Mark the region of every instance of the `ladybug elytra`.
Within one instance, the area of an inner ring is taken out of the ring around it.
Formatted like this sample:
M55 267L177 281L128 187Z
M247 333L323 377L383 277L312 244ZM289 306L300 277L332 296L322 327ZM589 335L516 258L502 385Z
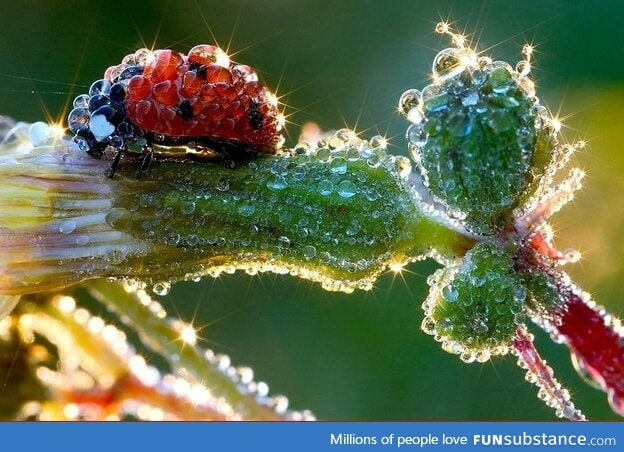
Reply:
M277 154L284 140L281 133L284 119L277 106L277 97L259 82L255 70L246 65L232 64L223 50L213 45L199 45L192 48L186 55L167 49L153 51L141 49L123 58L121 64L109 67L102 78L92 84L88 93L76 97L68 117L69 127L79 147L94 157L101 158L108 145L116 150L109 176L113 176L123 153L133 144L142 150L143 160L139 174L145 171L154 154L152 145L167 146L184 146L217 155L229 162L243 156L255 153Z

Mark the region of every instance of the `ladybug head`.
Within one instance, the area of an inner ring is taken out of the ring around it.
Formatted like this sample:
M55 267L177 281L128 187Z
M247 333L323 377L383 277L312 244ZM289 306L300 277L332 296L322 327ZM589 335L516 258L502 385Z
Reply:
M88 93L77 96L73 103L74 109L69 113L68 124L70 131L75 134L75 140L82 149L98 157L108 145L118 149L123 148L127 141L136 137L136 130L128 120L124 103L126 95L128 79L143 72L143 67L139 65L124 65L124 69L116 74L107 69L104 79L95 80L90 87Z

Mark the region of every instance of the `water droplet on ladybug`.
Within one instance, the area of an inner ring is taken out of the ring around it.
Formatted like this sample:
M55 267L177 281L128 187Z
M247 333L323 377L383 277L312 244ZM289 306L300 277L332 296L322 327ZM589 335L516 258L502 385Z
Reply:
M100 94L96 94L96 95L91 96L89 100L88 107L91 112L95 111L101 107L109 104L110 102L108 97L104 95Z
M112 104L119 106L123 106L123 102L125 98L126 94L126 87L120 83L116 83L112 85L110 93L109 98Z
M91 86L89 90L89 96L93 96L99 94L106 96L110 93L111 83L105 79L101 79L94 82Z
M126 81L137 75L142 75L144 70L145 69L141 66L136 65L138 66L133 66L127 67L121 72L117 78L116 82L121 82Z
M74 108L84 108L88 107L90 96L87 94L77 96L74 100L73 105Z
M79 108L81 107L73 109L68 116L68 125L71 132L76 134L85 127L88 127L89 121L91 116L89 110L86 108Z

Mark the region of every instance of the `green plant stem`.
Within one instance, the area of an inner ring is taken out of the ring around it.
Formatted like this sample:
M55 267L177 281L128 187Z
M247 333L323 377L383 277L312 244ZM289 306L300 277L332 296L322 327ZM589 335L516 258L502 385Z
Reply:
M374 156L380 162L373 165L365 159L348 160L349 149L319 159L320 154L255 159L232 170L216 164L167 161L155 163L140 182L133 181L118 196L116 204L123 207L113 224L115 228L150 244L150 253L137 259L128 258L127 275L157 281L160 276L180 279L232 270L288 272L320 282L328 289L350 291L356 288L370 288L379 274L388 268L432 255L440 260L461 256L474 244L474 240L455 229L438 217L427 215L415 200L407 181L399 176L394 157L381 151Z

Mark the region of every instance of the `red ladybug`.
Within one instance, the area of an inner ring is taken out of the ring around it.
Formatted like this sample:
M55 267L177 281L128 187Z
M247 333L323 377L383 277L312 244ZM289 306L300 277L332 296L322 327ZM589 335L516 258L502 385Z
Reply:
M143 48L124 58L121 64L107 68L103 78L93 83L88 93L78 96L68 117L69 127L79 147L96 158L102 157L107 145L117 150L108 176L113 176L123 153L128 151L128 144L140 148L144 157L139 174L146 170L154 154L152 145L167 146L185 146L218 155L228 163L258 153L276 154L284 141L282 135L283 117L278 109L276 96L259 82L255 70L245 65L233 65L223 50L212 45L197 45L185 55L167 49L152 51Z

